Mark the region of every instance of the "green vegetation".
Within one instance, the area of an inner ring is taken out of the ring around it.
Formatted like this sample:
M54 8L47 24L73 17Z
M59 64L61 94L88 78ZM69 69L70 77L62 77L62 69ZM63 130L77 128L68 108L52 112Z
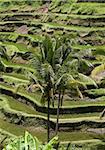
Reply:
M83 150L104 149L104 132L105 96L105 26L105 3L97 2L79 2L76 0L58 1L60 0L45 1L41 0L40 1L22 0L0 0L0 142L4 138L4 140L1 145L6 143L12 137L23 136L26 130L29 132L43 142L46 142L56 135L58 135L61 144L58 149L62 149L62 144L69 147L67 148L71 150L74 143L75 147L75 150ZM26 133L25 140L30 138L34 142L34 138L30 134ZM14 146L14 142L10 145ZM36 138L35 141L39 141Z
M104 96L105 94L105 89L103 88L99 88L101 89L96 89L86 90L87 93L94 96L95 97Z
M27 132L26 131L24 137L19 137L21 138L16 139L8 145L7 144L6 148L3 149L5 150L9 149L8 150L12 148L13 150L15 148L17 150L21 148L22 147L26 149L31 149L29 148L34 149L39 149L39 148L43 150L43 149L48 150L49 149L50 150L54 150L53 145L57 144L57 139L59 138L56 137L51 140L48 144L44 145L41 144L38 139L34 137L30 134ZM18 144L19 143L21 144Z

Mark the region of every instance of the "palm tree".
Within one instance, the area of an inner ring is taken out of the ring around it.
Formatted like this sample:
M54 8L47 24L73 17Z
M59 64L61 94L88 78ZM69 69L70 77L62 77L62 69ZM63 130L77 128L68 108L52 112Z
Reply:
M58 95L58 102L57 111L57 115L56 130L56 135L57 135L59 127L59 113L61 101L63 101L64 91L64 90L72 88L75 88L77 92L81 99L83 99L83 96L80 90L80 86L81 87L87 88L87 85L94 85L96 88L97 86L94 80L93 80L89 77L80 73L76 72L78 73L75 74L71 73L73 74L66 73L61 76L56 83L56 86L59 94Z
M31 61L32 64L35 69L35 71L32 75L32 77L35 81L36 84L40 85L40 88L43 94L42 99L44 104L46 99L47 100L47 104L48 110L47 115L48 113L47 120L48 120L47 123L47 134L48 140L49 142L50 121L49 123L50 117L50 104L52 100L54 106L54 98L56 93L58 93L58 102L57 113L56 132L57 135L58 129L59 117L59 113L60 103L62 106L63 101L63 97L65 92L65 89L71 86L75 86L76 89L80 97L82 98L82 94L79 89L80 84L81 85L85 87L85 84L88 84L81 81L81 76L85 78L84 81L86 80L90 81L91 80L87 77L83 76L80 74L78 74L78 67L76 67L75 62L76 60L78 65L78 63L77 59L72 58L73 54L72 55L72 50L70 46L70 41L67 37L59 38L52 38L52 40L49 36L45 36L45 37L41 45L40 46L40 50L34 54L33 55Z
M36 84L38 84L42 92L42 101L44 104L46 99L47 101L47 111L48 109L47 116L47 140L49 143L50 137L50 105L52 97L51 92L53 84L54 75L54 71L52 67L53 50L52 42L50 38L51 37L45 36L45 39L44 39L42 44L40 46L40 50L34 54L33 54L31 58L31 62L34 68L35 68L35 72L32 74L31 72L31 76L34 80Z
M33 79L34 79L36 83L40 85L42 93L43 93L42 100L44 101L43 104L47 99L47 104L48 110L47 114L48 114L47 118L48 126L47 124L48 128L47 132L48 137L48 141L49 141L50 121L49 123L50 117L50 104L52 100L54 106L54 99L56 91L57 91L55 87L56 79L56 75L59 69L60 71L61 67L64 63L64 62L68 56L68 55L71 50L69 46L68 45L68 40L67 42L66 38L59 39L57 38L52 38L52 40L49 36L45 36L45 37L41 45L40 46L40 50L34 54L32 56L31 63L35 69L35 72L32 74L31 75Z
M71 88L76 89L77 92L80 98L83 99L83 96L81 90L80 92L80 87L82 87L86 88L87 85L94 85L96 88L97 86L94 80L93 80L89 77L81 73L79 73L79 68L78 70L80 63L79 63L78 64L78 59L74 57L75 55L73 54L73 50L72 50L68 52L65 58L65 61L64 59L62 64L59 69L57 74L56 75L57 81L56 79L55 86L58 92L58 98L57 115L56 130L56 134L58 133L59 115L60 104L62 106L64 94L66 89L70 89ZM92 65L87 62L87 61L80 59L79 62L82 62L81 63L81 64L85 62L89 68Z

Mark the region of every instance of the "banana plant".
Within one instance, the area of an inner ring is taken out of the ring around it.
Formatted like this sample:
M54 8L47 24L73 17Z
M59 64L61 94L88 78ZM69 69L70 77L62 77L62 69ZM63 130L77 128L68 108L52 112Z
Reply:
M26 131L24 136L23 136L16 138L6 146L3 150L54 150L53 146L56 144L57 144L58 140L58 137L55 137L49 141L50 142L44 145L35 137L34 137L29 133Z

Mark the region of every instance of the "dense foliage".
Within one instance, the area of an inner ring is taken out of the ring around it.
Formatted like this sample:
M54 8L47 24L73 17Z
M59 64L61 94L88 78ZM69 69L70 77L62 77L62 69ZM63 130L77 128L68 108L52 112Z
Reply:
M38 139L34 137L30 134L27 132L24 133L26 134L22 137L17 138L15 139L6 146L3 150L54 150L53 146L57 144L57 137L53 138L48 144L44 145L41 144Z

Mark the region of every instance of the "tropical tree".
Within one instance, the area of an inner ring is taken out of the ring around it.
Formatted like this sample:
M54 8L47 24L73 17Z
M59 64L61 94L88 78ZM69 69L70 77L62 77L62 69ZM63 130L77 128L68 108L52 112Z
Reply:
M32 74L31 72L31 76L34 80L37 85L39 85L40 90L41 88L42 96L42 103L44 104L47 99L47 111L48 109L47 116L47 140L49 143L50 135L50 110L51 94L51 90L53 83L54 74L54 70L53 70L52 66L51 62L52 64L51 58L52 60L52 56L53 50L52 52L53 47L51 41L51 40L47 35L43 41L44 42L40 45L40 49L39 52L36 53L31 56L31 62L35 70L36 71Z
M88 76L85 75L79 72L83 72L82 68L80 71L79 67L80 69L80 63L84 68L84 63L87 68L88 68L92 66L92 64L85 60L80 57L78 53L76 54L75 55L74 50L70 50L70 52L66 54L66 57L61 57L64 58L63 63L62 62L59 68L57 73L56 74L55 89L57 90L58 94L58 98L57 115L56 130L56 134L58 133L59 115L60 106L62 106L65 92L67 88L70 92L70 89L75 89L78 95L82 100L83 98L83 97L82 93L80 89L82 87L86 89L87 87L87 85L94 85L96 88L97 86L94 80ZM65 48L65 52L64 55L67 51Z
M49 124L50 114L50 103L53 102L53 107L54 105L54 98L57 90L55 84L56 86L56 79L58 72L58 70L61 70L61 67L68 56L71 50L70 46L68 44L68 40L65 38L52 38L52 40L49 36L45 36L45 38L40 46L40 50L31 56L31 64L32 62L34 69L35 67L35 72L32 74L31 75L34 80L36 84L40 85L40 88L43 94L42 99L42 100L44 104L46 99L47 100L48 114L48 125L47 123L48 131L48 142L49 140L49 131L50 131L49 127L50 123Z
M58 94L58 99L57 114L56 131L56 135L58 131L59 115L60 104L62 106L64 94L66 89L72 87L76 89L78 94L82 99L83 97L83 96L79 88L80 87L82 86L86 88L86 85L89 84L93 84L96 86L95 82L90 78L78 72L79 65L77 57L76 60L74 56L74 51L71 49L70 44L70 39L66 37L60 38L50 38L49 36L45 36L45 38L40 46L39 52L36 52L36 53L32 55L31 64L32 62L34 69L35 67L35 73L32 74L32 78L34 79L36 84L40 85L39 87L41 90L43 94L42 99L43 105L45 102L45 100L47 100L48 114L48 125L47 123L48 131L48 142L49 140L49 133L50 129L49 128L50 124L49 119L50 121L50 103L53 102L53 107L54 105L54 100L55 94Z
M80 87L87 88L87 85L94 85L96 88L97 86L94 80L93 80L89 77L78 72L73 73L72 71L71 75L68 71L68 73L63 74L58 80L56 83L57 89L59 94L58 95L58 102L57 111L57 115L56 130L56 135L57 135L59 127L59 114L60 106L62 106L64 94L66 89L75 88L77 92L81 99L83 99L83 96L81 90L80 92Z

